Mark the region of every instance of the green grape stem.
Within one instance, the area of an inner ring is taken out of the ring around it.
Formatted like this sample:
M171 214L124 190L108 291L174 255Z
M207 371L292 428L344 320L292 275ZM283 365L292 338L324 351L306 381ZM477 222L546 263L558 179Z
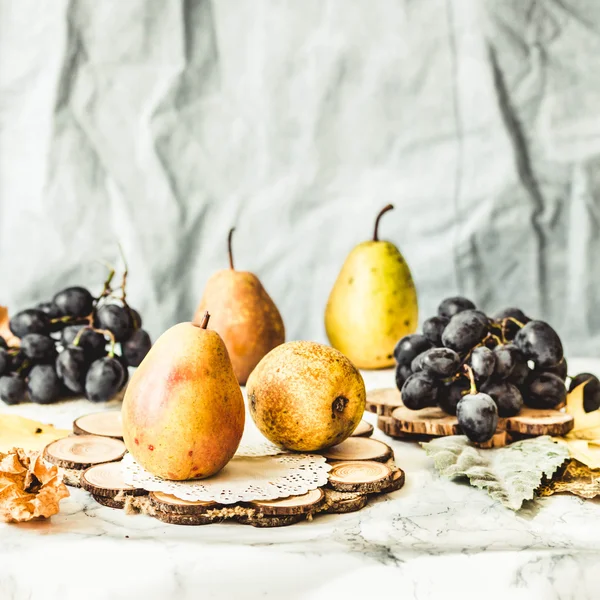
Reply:
M470 394L477 394L477 390L475 382L474 374L472 369L469 365L465 364L464 363L463 368L468 376L469 377L470 385Z
M97 329L92 327L91 329L95 332L103 334L105 336L109 337L111 346L110 350L108 354L109 358L114 358L114 351L116 343L116 341L114 335L110 330L104 329Z

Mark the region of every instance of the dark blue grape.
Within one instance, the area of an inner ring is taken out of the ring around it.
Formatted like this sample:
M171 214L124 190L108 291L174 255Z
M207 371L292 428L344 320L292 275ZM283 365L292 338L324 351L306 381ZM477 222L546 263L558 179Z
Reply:
M438 314L440 317L451 318L460 312L476 308L475 304L470 300L466 298L458 296L450 297L443 300L438 307Z
M0 375L2 375L9 371L10 366L11 362L10 357L8 353L4 348L0 348Z
M487 394L493 399L497 406L499 416L503 418L511 417L517 415L520 411L523 405L523 398L521 393L518 388L514 385L505 381L489 382L482 386L481 391Z
M58 400L60 396L61 386L60 381L56 373L54 365L37 365L32 368L27 379L27 384L29 395L31 401L40 404L49 404Z
M133 367L138 367L149 351L152 345L149 334L144 329L136 329L126 341L121 344L123 355L129 365Z
M67 288L61 291L54 296L53 301L56 305L63 316L80 317L88 316L92 312L94 299L90 292L86 289L79 286Z
M460 365L461 361L460 356L455 352L448 348L434 348L427 351L421 355L421 361L422 369L434 378L446 378L455 374Z
M82 394L85 389L85 380L87 371L89 364L87 357L83 348L71 346L64 349L58 356L56 363L56 371L59 378L64 385L70 392Z
M493 317L496 322L501 323L504 321L504 335L507 340L513 340L520 329L522 327L510 319L514 319L523 325L532 320L524 314L520 309L511 307L498 312Z
M106 355L106 349L107 341L103 334L95 331L88 326L78 325L72 325L65 328L62 333L61 340L63 347L74 345L77 339L77 346L82 348L85 351L88 362L91 362ZM81 330L81 336L77 337Z
M124 378L124 370L122 365L117 358L105 357L93 362L87 372L85 386L86 397L93 402L105 402L111 399L120 389Z
M489 395L480 392L476 394L468 394L462 397L458 404L456 413L459 426L462 431L472 442L481 443L485 442L491 439L495 433L498 421L498 412L496 404Z
M115 355L115 357L114 358L118 360L123 368L124 376L123 380L120 386L119 391L123 389L127 384L129 380L129 370L127 362L127 360L122 356Z
M411 363L410 367L413 374L422 371L423 369L422 362L424 354L424 353L415 357Z
M482 312L475 310L465 310L453 316L443 332L442 339L444 346L453 350L459 353L468 351L481 342L488 332L488 319Z
M439 384L432 378L423 372L419 372L410 376L403 385L401 392L402 403L408 408L412 410L417 410L431 406L435 406L437 401L437 396Z
M445 317L434 316L424 321L422 328L424 336L435 346L442 346L442 335L445 328L449 322L449 318Z
M4 337L0 336L0 349L8 349L8 345Z
M459 377L458 379L440 387L438 391L437 401L438 405L442 410L451 415L456 415L457 406L462 397L468 393L470 389L470 383L468 379L464 377Z
M397 365L395 371L395 378L397 389L401 390L404 383L412 374L411 368L403 365Z
M525 404L531 408L544 409L553 409L563 404L566 399L566 387L564 382L557 376L551 373L541 373L526 383L527 387L523 395Z
M556 366L543 369L543 371L555 374L564 381L566 380L568 372L568 366L566 358L563 357L562 361L559 362ZM538 371L537 365L535 371Z
M128 307L128 308L131 318L134 330L135 329L140 329L142 326L143 322L141 317L138 311L132 307Z
M483 345L474 349L470 357L469 362L476 380L480 381L484 381L491 377L494 372L496 363L496 359L493 351Z
M580 373L571 379L569 388L569 392L573 391L577 386L587 383L583 389L583 405L585 412L591 412L600 409L600 382L597 377L589 373Z
M106 329L112 332L117 342L125 341L130 337L133 331L133 323L131 315L126 308L115 304L103 305L97 312L96 317L98 325L100 329Z
M27 387L25 381L16 374L10 374L0 377L0 400L9 405L15 405L25 400Z
M526 359L533 361L538 369L546 369L558 365L563 358L563 349L561 341L557 333L546 323L542 321L530 321L516 334L514 342L522 352Z
M420 334L411 334L402 338L397 344L394 350L394 356L397 364L403 365L409 367L415 357L432 347L431 342L424 336Z
M50 320L44 312L34 309L28 309L18 313L10 319L9 327L12 333L17 337L22 338L31 333L36 333L46 335L50 334Z
M55 342L52 338L44 335L32 333L23 337L21 341L21 349L25 356L30 360L32 364L36 364L49 363L54 361L57 354Z

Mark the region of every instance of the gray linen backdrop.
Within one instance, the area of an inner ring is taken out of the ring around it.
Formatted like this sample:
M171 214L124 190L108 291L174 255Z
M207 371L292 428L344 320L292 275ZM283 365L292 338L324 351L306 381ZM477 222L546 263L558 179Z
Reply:
M383 219L381 235L397 243L412 269L420 297L421 320L433 312L442 296L463 292L487 311L513 304L556 325L572 356L595 355L600 345L600 2L594 0L47 0L0 0L0 302L16 311L68 284L82 283L99 291L105 270L94 260L118 261L117 240L123 245L131 269L129 295L154 337L175 322L190 319L210 272L226 266L226 230L236 224L235 251L238 268L256 271L282 311L290 339L324 339L323 314L329 290L350 248L370 236L375 213L389 201L397 207Z

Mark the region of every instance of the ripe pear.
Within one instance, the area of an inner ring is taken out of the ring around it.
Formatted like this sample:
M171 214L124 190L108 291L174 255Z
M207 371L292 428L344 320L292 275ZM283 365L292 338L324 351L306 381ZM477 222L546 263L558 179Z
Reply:
M383 214L392 209L393 205L387 205L377 216L373 239L360 244L351 251L346 260L330 294L325 313L325 327L331 345L346 355L359 368L376 369L394 366L393 348L400 338L416 331L418 320L418 307L416 290L409 268L397 247L389 241L380 241L378 235L379 222Z
M245 413L243 397L232 367L226 347L217 332L206 328L209 317L208 312L201 324L181 323L167 330L154 344L130 380L123 402L122 413L124 441L128 449L138 463L151 473L162 478L174 480L201 479L217 473L230 461L237 449L244 429Z
M261 359L272 349L285 341L285 331L283 321L275 304L255 274L234 269L231 241L234 229L230 229L228 240L228 246L230 269L218 271L211 276L207 283L205 290L194 317L194 322L199 322L206 311L214 313L211 325L222 337L228 350L239 385L245 385L249 375Z
M249 377L247 385L250 413L259 430L271 441L285 449L308 452L321 450L339 444L355 430L363 415L366 399L365 385L361 374L346 356L331 347L313 342L295 341L278 346L263 358Z

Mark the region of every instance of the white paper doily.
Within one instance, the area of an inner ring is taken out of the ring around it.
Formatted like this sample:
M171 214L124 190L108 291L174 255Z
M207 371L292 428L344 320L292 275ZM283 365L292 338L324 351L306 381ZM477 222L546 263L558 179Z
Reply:
M164 480L151 474L141 467L128 452L121 463L124 480L132 486L150 491L158 491L173 495L183 500L194 501L212 501L222 504L228 504L256 500L267 500L296 495L301 495L326 484L330 467L323 456L308 454L282 454L267 456L242 456L238 454L217 474L205 480L179 482Z

